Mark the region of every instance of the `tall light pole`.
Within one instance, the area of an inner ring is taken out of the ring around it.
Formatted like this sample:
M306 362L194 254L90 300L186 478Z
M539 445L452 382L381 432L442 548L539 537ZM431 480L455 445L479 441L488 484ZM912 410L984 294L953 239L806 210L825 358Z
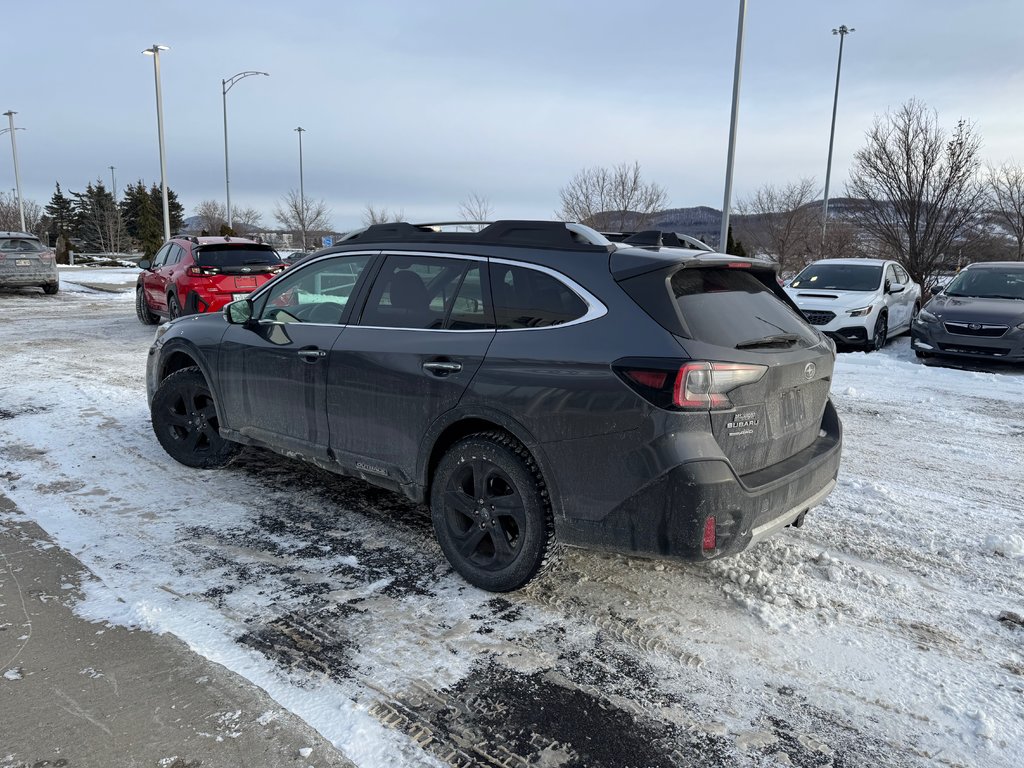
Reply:
M16 129L14 123L14 116L16 112L9 110L3 114L8 117L10 127L6 130L10 133L13 157L18 203L19 207L21 231L26 232L23 201L21 191L19 166L16 145Z
M306 131L302 127L298 127L294 130L298 133L299 143L299 160L300 182L300 206L299 210L300 224L302 235L302 250L306 251L306 209L304 193L303 163L302 146L302 133Z
M733 172L738 114L744 29L746 6L746 0L740 0L734 74L732 103L729 140L723 210L719 246L719 251L724 253L726 249L729 225Z
M225 176L227 216L227 224L228 228L232 228L232 212L230 196L229 168L228 155L228 140L226 95L233 85L246 77L257 75L269 76L270 73L254 71L244 71L234 75L227 79L222 79L222 90L224 134Z
M112 186L111 190L112 196L115 202L117 197L116 190L116 180L114 172L116 167L112 165L108 167L111 173Z
M830 180L833 152L838 99L844 39L846 35L856 30L842 25L837 29L833 29L831 34L840 36L840 40L835 87L826 172L824 192L822 230L821 239L821 250L824 251L828 212Z
M162 206L164 233L164 241L170 240L170 223L166 173L164 131L162 109L162 99L159 61L160 51L170 50L168 46L155 44L150 48L141 52L154 58L154 69L156 101L160 164L162 199Z

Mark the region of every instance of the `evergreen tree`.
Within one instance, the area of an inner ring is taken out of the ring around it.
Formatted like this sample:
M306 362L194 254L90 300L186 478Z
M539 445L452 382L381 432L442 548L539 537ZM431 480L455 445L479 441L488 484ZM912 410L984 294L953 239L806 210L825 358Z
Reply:
M45 213L50 221L50 227L47 232L53 240L62 235L67 238L72 225L73 209L71 199L64 195L58 181L55 192L45 208Z
M168 201L168 210L171 235L180 232L184 227L184 208L178 200L176 193L169 186L167 191ZM159 212L158 217L162 223L162 211L163 205L161 187L154 183L150 190L150 195L154 208Z
M152 258L163 243L162 210L162 199L158 187L154 198L151 188L142 179L126 188L120 207L126 229L136 248L141 249L148 258Z
M734 255L745 259L747 256L745 249L740 241L733 239L732 226L730 225L727 231L727 236L726 253L730 255Z

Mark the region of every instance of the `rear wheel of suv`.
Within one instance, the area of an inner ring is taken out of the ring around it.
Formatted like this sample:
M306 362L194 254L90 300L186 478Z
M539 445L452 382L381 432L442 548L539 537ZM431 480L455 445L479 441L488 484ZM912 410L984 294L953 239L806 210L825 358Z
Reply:
M168 311L169 319L172 320L179 317L183 314L181 306L176 294L172 293L168 295Z
M887 339L887 316L884 312L879 314L875 324L873 335L868 346L868 351L877 351L883 348Z
M58 281L53 283L47 283L42 286L45 294L50 295L54 295L58 293L59 287Z
M549 500L542 476L534 460L523 446L505 433L494 432L473 435L458 442L442 457L432 480L431 511L436 536L445 555L456 571L476 587L495 592L513 591L527 584L555 554L554 530Z
M151 420L157 439L170 456L184 465L197 468L217 468L227 465L241 449L241 445L224 439L219 435L219 421L211 391L199 367L189 367L172 373L161 382L153 398Z
M144 290L139 286L136 291L136 298L135 305L138 319L145 325L151 325L155 324L159 321L159 317L150 311L145 297Z

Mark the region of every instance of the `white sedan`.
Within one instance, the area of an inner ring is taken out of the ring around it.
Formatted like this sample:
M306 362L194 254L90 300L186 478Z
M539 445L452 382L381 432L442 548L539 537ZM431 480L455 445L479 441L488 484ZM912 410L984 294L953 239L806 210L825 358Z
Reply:
M811 324L840 344L874 350L880 349L890 337L908 331L921 306L921 288L897 262L877 259L824 259L808 265L786 287L787 292Z

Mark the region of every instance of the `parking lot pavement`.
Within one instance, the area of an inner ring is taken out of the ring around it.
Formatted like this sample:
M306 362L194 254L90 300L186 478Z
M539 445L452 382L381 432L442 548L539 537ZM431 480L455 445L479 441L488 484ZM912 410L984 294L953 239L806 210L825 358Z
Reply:
M351 766L347 760L310 727L280 707L261 690L223 667L194 654L178 638L85 621L70 609L86 570L78 560L52 543L43 529L17 515L13 503L0 493L0 513L16 513L0 523L0 717L0 768L150 766L163 768L289 766Z

